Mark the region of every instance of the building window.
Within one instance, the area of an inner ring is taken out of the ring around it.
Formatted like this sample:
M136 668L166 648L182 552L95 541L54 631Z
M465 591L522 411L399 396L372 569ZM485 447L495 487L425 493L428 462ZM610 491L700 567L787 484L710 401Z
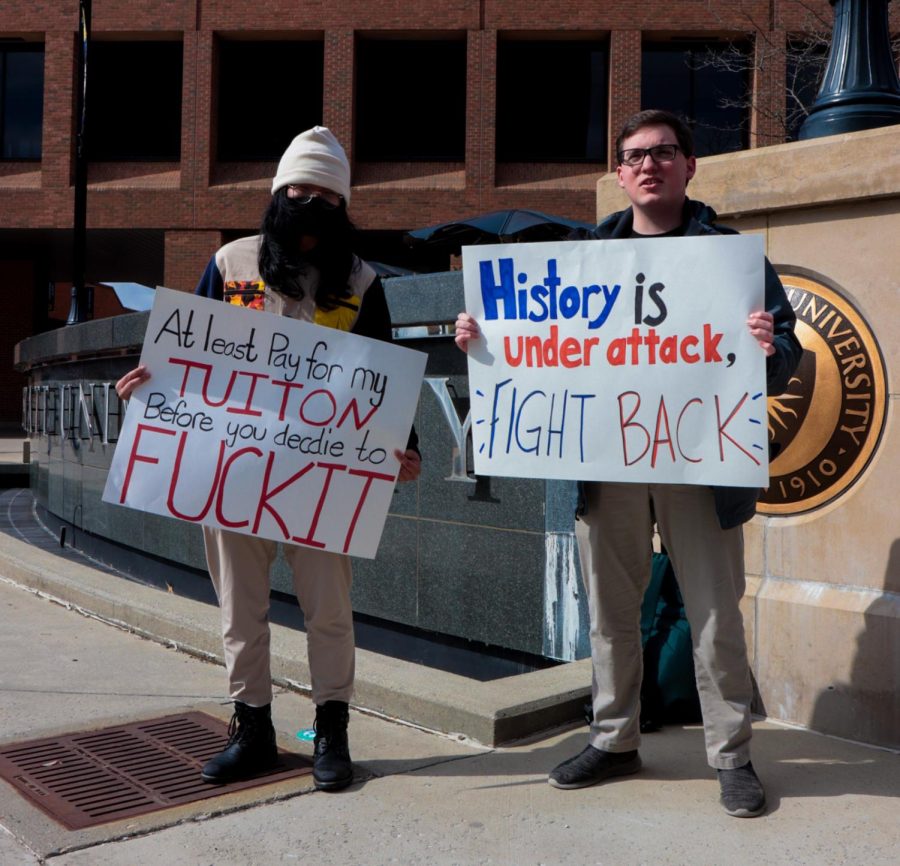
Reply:
M498 45L497 67L496 154L497 162L533 162L606 161L608 49L605 43L593 41L533 41L503 40Z
M98 42L91 43L88 59L88 83L86 113L87 154L92 161L179 161L181 148L182 65L182 42Z
M825 42L811 42L801 39L790 38L787 44L786 79L785 96L785 129L787 141L797 141L800 128L808 115L809 109L815 101L823 79L828 57L829 44Z
M319 41L276 41L256 42L223 40L219 42L217 105L217 158L221 161L277 161L297 134L323 122L323 43Z
M3 160L36 160L41 158L43 102L44 52L43 46L25 46L5 47L0 50L0 146Z
M466 68L466 44L464 40L361 40L357 43L355 156L360 161L465 161Z
M749 81L752 59L748 45L744 44L693 41L644 44L642 53L641 104L644 109L665 109L684 117L691 125L694 137L696 156L702 156L740 150L747 147L749 138L750 101Z

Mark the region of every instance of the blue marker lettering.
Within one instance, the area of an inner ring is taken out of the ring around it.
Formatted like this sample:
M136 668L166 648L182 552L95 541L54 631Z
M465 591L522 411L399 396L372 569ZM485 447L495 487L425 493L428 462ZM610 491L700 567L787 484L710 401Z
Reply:
M588 323L588 329L597 329L603 325L612 311L614 305L621 288L617 283L611 290L607 285L602 285L602 291L604 299L604 306L597 318ZM586 287L585 292L589 290L599 290L598 286ZM587 306L587 302L585 302L585 307Z
M493 320L499 317L498 312L497 301L503 301L503 319L516 319L515 288L514 284L513 261L510 257L498 261L500 280L499 284L495 281L495 276L491 261L480 261L481 290L486 320Z

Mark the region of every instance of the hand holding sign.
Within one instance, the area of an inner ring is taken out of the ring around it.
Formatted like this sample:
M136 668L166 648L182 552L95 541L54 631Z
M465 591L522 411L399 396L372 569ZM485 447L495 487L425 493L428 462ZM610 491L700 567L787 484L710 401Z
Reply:
M750 314L747 320L747 324L750 330L751 335L755 338L767 357L775 353L774 340L774 317L771 313L764 311L758 311Z
M145 366L140 365L127 373L116 382L115 389L118 396L121 400L129 400L134 390L150 378L150 374Z
M416 451L410 450L402 451L398 449L393 452L400 464L400 470L397 481L401 483L406 483L417 480L421 471L421 457Z
M463 351L468 351L470 340L477 339L480 334L478 325L474 318L467 312L462 312L459 315L455 324L455 344Z

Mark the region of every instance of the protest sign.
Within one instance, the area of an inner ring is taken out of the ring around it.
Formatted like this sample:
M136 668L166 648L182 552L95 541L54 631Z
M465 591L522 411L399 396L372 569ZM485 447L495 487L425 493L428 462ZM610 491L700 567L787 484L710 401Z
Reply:
M466 309L479 322L482 338L469 343L469 373L474 465L476 474L585 480L763 486L767 483L767 422L765 356L746 326L748 313L764 309L764 253L759 236L728 236L498 245L462 248Z
M370 558L374 557L400 467L393 450L406 447L424 371L426 355L380 341L165 289L157 289L140 359L152 375L132 396L104 491L104 501L247 534Z

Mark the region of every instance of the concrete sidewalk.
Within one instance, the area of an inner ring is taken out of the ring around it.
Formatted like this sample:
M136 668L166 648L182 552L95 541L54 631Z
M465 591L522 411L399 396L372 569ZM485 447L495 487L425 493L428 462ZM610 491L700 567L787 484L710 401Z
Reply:
M704 759L701 729L671 727L646 738L642 750L646 768L637 776L578 791L559 791L546 784L547 769L583 746L586 728L570 729L512 747L491 749L356 712L351 717L351 742L358 782L343 793L313 792L308 776L287 786L268 786L90 830L67 831L0 782L0 862L7 866L46 863L62 866L101 866L147 864L238 866L284 863L329 864L643 864L782 864L894 866L900 844L900 758L895 754L760 722L755 728L754 758L769 790L769 813L755 821L728 818L717 803L717 784ZM224 679L221 668L86 617L0 578L0 603L4 624L0 639L0 739L5 742L103 726L113 720L148 718L197 707L227 716L221 693ZM310 751L294 735L311 723L313 709L308 699L282 690L275 699L275 720L282 747Z
M154 864L236 866L278 864L516 864L692 864L785 864L894 866L900 846L900 755L762 722L755 726L754 761L769 790L769 814L753 821L728 818L717 803L718 789L713 773L705 764L701 729L671 727L645 738L642 754L646 768L638 775L580 791L559 791L546 784L547 770L584 746L586 727L569 728L508 747L487 748L463 738L441 735L357 711L351 717L351 744L358 782L337 795L313 791L309 777L82 831L69 831L52 821L5 783L0 784L0 862L6 866L43 863L65 866ZM0 556L0 744L197 708L228 718L222 668L90 618L38 595L32 588L12 580ZM309 752L295 734L312 723L312 702L293 691L279 690L273 711L281 747ZM430 672L438 689L442 675Z
M0 567L8 578L141 635L209 659L222 659L219 609L210 601L208 580L189 586L175 579L164 587L129 577L73 548L78 531L52 533L35 517L30 489L0 490ZM355 702L362 707L442 732L461 732L485 744L504 743L581 718L590 687L590 659L492 680L481 681L359 648L356 654ZM308 693L309 673L306 642L293 627L271 622L271 671L276 682ZM206 595L208 604L195 600Z

